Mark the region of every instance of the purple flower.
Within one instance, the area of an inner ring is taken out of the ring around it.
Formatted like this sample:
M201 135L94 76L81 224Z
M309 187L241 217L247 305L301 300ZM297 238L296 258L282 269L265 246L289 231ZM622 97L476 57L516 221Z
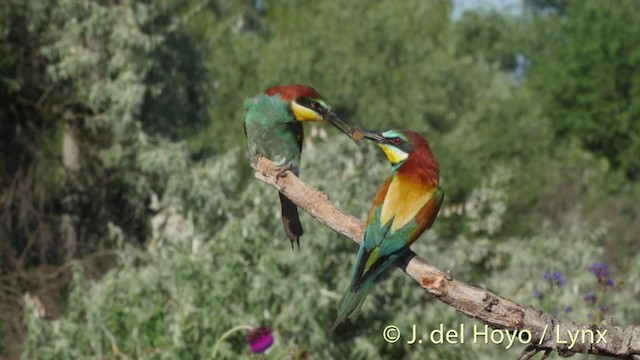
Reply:
M567 314L572 310L570 306L566 306L564 309L565 314Z
M589 268L589 269L594 275L595 276L599 278L609 278L610 274L608 269L608 265L604 263L600 262L594 262Z
M542 299L543 298L543 294L539 291L538 290L534 290L533 294L534 298L538 299Z
M561 273L556 271L557 272L550 273L552 272L545 272L544 276L544 280L552 284L554 284L560 286L564 286L566 283L566 281Z
M605 314L609 312L610 308L609 306L601 305L599 308L601 314Z
M565 279L564 278L561 273L557 272L554 272L552 277L555 282L560 286L564 286L566 283Z
M594 304L596 301L597 297L595 293L589 293L583 297L584 301L588 302L586 303Z
M613 287L615 283L610 277L610 273L607 264L600 262L595 262L588 268L597 279L599 284L608 286Z
M251 349L254 354L262 353L268 349L274 343L274 338L270 328L265 326L261 326L254 329L246 336L246 340Z

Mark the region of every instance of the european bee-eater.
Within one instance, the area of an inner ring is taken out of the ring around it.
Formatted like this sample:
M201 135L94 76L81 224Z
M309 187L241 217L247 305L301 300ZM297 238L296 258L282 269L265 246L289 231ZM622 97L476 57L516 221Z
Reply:
M299 172L301 154L303 139L303 122L328 122L355 139L356 130L348 123L335 114L317 91L308 86L296 84L284 86L274 86L255 96L245 100L244 105L246 112L244 123L244 128L248 143L249 151L253 159L257 156L263 156L275 162L281 174L286 170L290 170L297 176ZM299 239L303 234L303 229L299 219L297 207L287 197L280 193L282 219L285 232L291 242L293 249L295 241L299 245Z
M338 305L338 315L330 330L334 330L347 317L352 320L356 318L369 291L380 275L398 259L423 232L431 226L437 215L445 194L439 184L439 165L430 149L427 140L415 132L404 130L390 130L382 133L361 131L365 138L377 142L392 165L392 173L378 190L369 211L363 240L360 245L352 275L350 287L343 296Z

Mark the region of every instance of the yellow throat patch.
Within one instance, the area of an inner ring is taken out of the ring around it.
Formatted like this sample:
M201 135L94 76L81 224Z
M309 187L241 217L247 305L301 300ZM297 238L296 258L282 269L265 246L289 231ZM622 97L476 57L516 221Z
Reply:
M408 156L408 154L393 146L388 145L384 144L378 144L381 148L390 162L395 165L405 160Z
M314 121L319 122L324 121L322 116L316 112L293 101L291 104L291 108L295 116L298 121Z

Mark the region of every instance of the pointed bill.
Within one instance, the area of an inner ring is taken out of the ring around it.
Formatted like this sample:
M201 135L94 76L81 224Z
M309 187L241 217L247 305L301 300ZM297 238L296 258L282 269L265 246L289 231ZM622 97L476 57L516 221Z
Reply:
M384 144L388 143L388 141L384 136L383 137L381 132L374 131L361 129L362 130L358 130L362 137L368 140L375 142L379 144Z
M344 120L331 110L330 110L322 114L323 119L328 123L339 129L341 131L357 142L363 139L362 131L355 126Z

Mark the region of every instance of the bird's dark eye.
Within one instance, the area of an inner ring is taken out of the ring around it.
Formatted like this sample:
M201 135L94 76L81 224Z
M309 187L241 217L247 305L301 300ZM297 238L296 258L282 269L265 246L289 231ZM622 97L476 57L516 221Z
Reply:
M311 105L312 109L318 112L320 112L324 110L321 104L317 102L312 102Z
M394 143L393 144L397 145L401 144L402 140L398 137L395 137L390 140Z

